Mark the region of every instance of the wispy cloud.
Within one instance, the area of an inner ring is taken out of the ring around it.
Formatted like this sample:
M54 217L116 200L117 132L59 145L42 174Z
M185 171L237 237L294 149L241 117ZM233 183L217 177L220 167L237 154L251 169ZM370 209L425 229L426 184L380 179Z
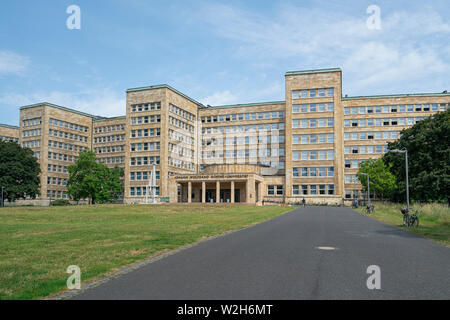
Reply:
M236 52L240 57L255 60L297 61L295 68L343 67L349 81L346 86L359 93L377 93L375 88L387 90L414 90L415 86L422 85L421 89L430 90L432 85L443 81L423 83L426 76L438 79L448 78L450 63L448 55L448 40L450 36L450 24L447 18L427 6L420 11L414 12L401 11L384 13L382 7L382 30L369 30L366 25L367 15L363 11L359 17L340 12L332 12L322 8L309 8L290 5L282 5L269 15L247 11L239 7L224 4L210 3L203 8L202 15L217 35L235 42Z
M10 51L0 50L0 74L19 74L25 70L29 64L30 60L29 58L15 53Z
M213 93L213 94L201 99L201 102L205 104L206 105L210 105L214 106L225 105L235 103L239 100L239 96L232 94L230 91L226 90L225 91L221 91Z
M110 89L100 89L71 93L67 92L55 91L44 93L44 92L27 94L17 93L10 93L0 96L0 104L16 107L43 102L47 102L75 109L81 111L96 115L105 116L119 116L125 114L125 96L121 93L119 94Z

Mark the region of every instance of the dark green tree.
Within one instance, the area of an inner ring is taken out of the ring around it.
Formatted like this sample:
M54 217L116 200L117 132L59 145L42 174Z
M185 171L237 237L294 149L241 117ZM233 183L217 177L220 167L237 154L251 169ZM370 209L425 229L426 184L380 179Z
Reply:
M68 167L70 175L67 185L67 189L70 196L76 201L83 199L88 199L90 203L104 203L116 200L123 191L123 186L120 178L123 176L123 171L118 168L110 169L105 165L98 162L94 152L89 150L85 150L79 154L79 157L75 164Z
M40 169L40 164L34 156L33 151L27 148L23 148L15 142L6 142L0 141L0 188L4 187L4 198L11 202L17 199L29 197L34 198L39 195L40 177L39 179Z
M391 193L396 187L396 177L389 171L389 167L385 164L381 158L376 159L369 159L365 161L361 162L360 168L357 174L359 180L363 186L366 193L368 189L367 180L367 176L362 174L365 173L369 174L370 192L382 197L383 198L389 197Z
M433 116L418 122L410 128L403 130L400 139L394 142L388 144L389 150L400 149L407 149L408 153L409 179L410 199L424 201L447 201L450 205L450 109L445 112L439 113ZM391 166L391 172L396 176L398 188L392 195L392 200L397 201L405 201L406 197L406 192L405 153L398 153L389 152L384 155L384 162Z

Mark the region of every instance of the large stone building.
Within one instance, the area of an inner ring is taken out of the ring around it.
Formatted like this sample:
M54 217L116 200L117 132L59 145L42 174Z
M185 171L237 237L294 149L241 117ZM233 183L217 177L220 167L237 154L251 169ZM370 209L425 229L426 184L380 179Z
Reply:
M148 188L151 172L155 169L157 201L162 202L239 202L259 204L265 201L284 203L295 203L303 200L318 203L342 203L343 199L362 197L361 187L355 175L362 160L379 157L387 151L387 143L398 138L402 130L425 118L448 109L450 101L450 93L387 95L383 96L342 97L342 71L338 69L316 70L289 72L285 74L285 101L219 106L206 106L167 85L128 89L126 93L126 117L105 118L46 103L22 107L20 114L20 135L17 128L0 126L0 136L19 139L21 145L31 148L41 163L41 203L46 204L50 199L67 198L65 185L68 179L67 166L76 161L78 153L85 149L93 149L100 161L111 167L124 167L124 203L142 203L147 201Z

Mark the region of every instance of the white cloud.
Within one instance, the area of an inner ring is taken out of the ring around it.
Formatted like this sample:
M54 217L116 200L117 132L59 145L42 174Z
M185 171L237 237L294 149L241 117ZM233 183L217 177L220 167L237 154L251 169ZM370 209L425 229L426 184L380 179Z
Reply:
M58 105L74 109L80 111L96 115L109 117L125 115L126 111L126 106L125 95L120 95L110 89L100 89L73 93L57 91L53 91L48 93L19 94L15 93L11 93L0 96L0 103L10 106L14 106L16 107L43 102L47 102Z
M367 15L364 10L360 16L352 16L344 13L313 8L306 8L285 4L269 14L263 14L247 11L227 4L207 4L201 13L214 32L220 36L235 42L237 54L254 62L271 60L294 61L293 69L342 67L345 78L351 80L344 86L351 88L352 93L374 93L377 89L387 91L394 90L402 92L406 90L437 90L431 85L444 82L450 70L450 62L448 58L448 41L450 33L450 23L439 13L428 7L422 7L420 11L411 12L403 11L385 13L382 7L382 30L369 30L366 25ZM437 81L428 81L427 76Z
M24 56L19 55L13 52L9 51L0 50L0 74L18 74L24 71L27 67L29 63L29 58Z
M204 105L209 105L216 106L225 105L229 104L236 103L239 101L238 97L227 90L224 91L216 92L211 95L204 98L200 100Z

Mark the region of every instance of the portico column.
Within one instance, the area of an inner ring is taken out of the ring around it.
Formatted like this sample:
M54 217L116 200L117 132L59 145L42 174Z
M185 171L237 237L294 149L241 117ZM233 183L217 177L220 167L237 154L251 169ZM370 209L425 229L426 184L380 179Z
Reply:
M188 203L191 203L192 201L192 182L188 182Z
M258 184L258 202L261 202L262 204L263 198L263 184L264 183L260 182Z
M231 181L231 203L235 203L235 185L234 181Z
M216 184L216 203L220 203L220 181L217 181Z
M202 203L205 203L206 201L206 182L203 181L202 184Z

